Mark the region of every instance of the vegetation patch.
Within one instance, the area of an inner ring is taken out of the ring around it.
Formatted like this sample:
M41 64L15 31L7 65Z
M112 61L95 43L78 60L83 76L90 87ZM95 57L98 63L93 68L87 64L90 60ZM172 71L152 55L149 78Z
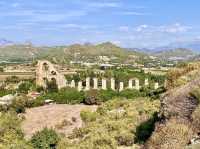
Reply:
M83 110L81 113L81 117L85 123L85 127L77 129L75 129L73 133L68 137L61 140L58 145L58 148L62 149L62 147L69 148L95 148L99 149L103 148L108 149L112 148L114 149L120 146L135 146L136 141L134 140L137 136L137 129L140 125L142 123L151 119L154 117L154 113L159 111L160 104L159 101L152 101L147 98L136 99L131 101L129 100L122 100L116 99L108 101L99 107L96 112L94 112L87 110ZM152 130L145 129L151 134ZM152 123L148 125L151 125L148 127L152 127Z

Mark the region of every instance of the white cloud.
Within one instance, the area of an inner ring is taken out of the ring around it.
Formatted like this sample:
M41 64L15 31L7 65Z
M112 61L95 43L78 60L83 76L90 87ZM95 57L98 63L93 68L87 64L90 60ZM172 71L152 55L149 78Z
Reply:
M129 31L129 27L127 26L121 26L120 25L119 30L123 32L128 32Z
M78 29L83 29L83 30L87 29L91 29L95 28L95 26L82 24L61 24L59 25L58 23L57 27L64 28Z
M135 26L135 31L139 32L152 33L169 33L173 34L178 33L182 33L186 32L191 29L192 29L192 27L183 25L179 23L174 23L176 24L168 25L155 26L145 25L147 24L140 25L136 27Z
M118 40L114 40L110 42L112 42L112 43L118 46L121 46L122 42Z
M123 12L119 12L116 14L123 15L129 15L132 16L130 15L137 16L146 16L151 14L149 13L142 12L132 11L125 11Z
M191 30L191 27L182 25L179 23L178 23L168 26L161 27L161 30L165 31L163 32L172 33L178 33L187 32L190 28Z
M137 29L135 29L137 32L141 32L148 28L149 26L145 24L141 25L135 28Z
M121 4L120 3L112 2L92 2L88 3L88 6L92 7L101 8L109 7L112 8L117 8L121 6Z
M56 12L56 13L44 11L25 10L21 9L23 10L17 10L9 12L5 12L0 14L0 17L24 17L28 17L28 19L26 18L27 22L29 20L31 22L56 22L64 20L67 20L68 18L77 17L81 17L87 15L87 11L79 10L68 11L64 13L65 12Z

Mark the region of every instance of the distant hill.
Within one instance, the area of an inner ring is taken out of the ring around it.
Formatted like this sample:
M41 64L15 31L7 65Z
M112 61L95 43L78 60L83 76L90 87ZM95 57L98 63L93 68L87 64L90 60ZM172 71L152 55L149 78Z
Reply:
M0 38L0 46L6 46L14 44L13 42L2 38L1 40Z
M14 45L0 46L0 60L3 61L21 61L28 60L36 56L36 58L39 53L38 50L37 50L34 48L27 45L16 45L12 44Z
M153 55L161 59L168 60L186 60L190 58L196 56L194 55L198 54L189 49L178 48L176 49L168 50L160 51L153 53Z
M175 48L183 48L190 49L197 52L200 52L200 40L193 40L195 41L183 42L177 42L169 44L168 47Z
M88 44L80 45L82 44L76 44L68 46L64 46L44 47L35 47L31 45L14 45L4 46L0 47L0 54L1 52L0 59L1 61L8 60L13 61L18 60L22 61L24 60L41 59L45 58L46 59L53 60L56 62L64 62L72 60L77 57L77 60L82 60L86 61L90 59L93 63L95 59L95 58L99 56L106 56L116 58L116 57L121 61L126 60L130 55L133 56L141 58L145 55L141 53L133 51L129 51L126 49L117 46L109 42L106 42L101 44L96 45Z

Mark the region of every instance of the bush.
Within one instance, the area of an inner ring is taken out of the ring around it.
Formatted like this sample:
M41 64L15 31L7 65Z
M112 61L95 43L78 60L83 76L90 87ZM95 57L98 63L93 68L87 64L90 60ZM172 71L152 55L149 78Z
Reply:
M10 112L6 112L8 113L1 113L0 116L0 148L3 149L33 149L30 144L27 143L23 137L23 134L20 127L21 121L17 116L16 113Z
M81 111L80 115L82 120L85 122L91 122L96 120L98 115L96 112L93 112L88 110L84 110L82 111Z
M15 91L3 89L0 89L0 97L2 97L9 94L11 94Z
M25 83L21 83L18 87L18 91L21 93L27 94L29 90L30 90L33 85L32 83L28 82L23 82Z
M62 89L57 92L50 92L45 94L41 96L37 99L35 100L43 100L43 101L47 99L50 99L54 101L58 104L78 104L83 102L85 98L85 96L84 92L80 92L73 88L64 88Z
M55 149L60 139L57 133L52 129L44 128L42 131L36 133L36 135L35 133L31 139L31 143L32 143L34 148L37 149Z
M45 104L45 101L41 99L37 98L39 99L31 100L30 101L29 99L27 108L30 108L42 106Z
M17 135L15 136L22 137L23 137L23 135L20 128L20 124L21 122L17 117L16 113L12 112L6 112L8 113L4 113L0 115L0 139L1 141L1 137L3 137L5 133L9 132L13 132Z
M117 92L110 89L108 90L100 90L99 93L99 98L102 99L100 100L104 102L112 99L118 95L118 93Z
M148 88L141 88L141 90L140 90L142 93L143 97L149 97L153 99L159 99L161 94L165 92L167 90L163 87L161 87L156 90L152 90Z
M19 97L21 98L18 98L12 101L12 104L8 107L11 107L9 108L13 110L17 113L24 113L25 112L25 108L27 104L27 99L23 97Z
M120 97L124 97L128 99L132 99L137 97L141 97L142 95L140 91L136 90L133 90L128 89L124 90L121 92L119 94Z
M12 101L11 105L8 106L9 109L16 112L17 113L24 113L26 108L29 108L41 106L45 104L44 100L38 99L34 100L30 100L26 97L28 96L18 96L17 98Z

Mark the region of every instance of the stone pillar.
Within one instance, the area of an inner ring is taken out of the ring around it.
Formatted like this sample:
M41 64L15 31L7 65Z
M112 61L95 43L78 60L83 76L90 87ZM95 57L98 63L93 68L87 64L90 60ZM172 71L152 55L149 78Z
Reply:
M107 80L106 79L102 79L102 88L103 90L107 90Z
M79 81L78 84L78 91L82 91L83 89L82 81Z
M87 91L90 90L90 78L88 78L90 77L86 78L86 86L85 90Z
M149 86L149 83L148 78L146 78L144 84L144 86Z
M94 85L93 89L97 90L98 88L98 79L97 78L93 78L93 81Z
M119 92L120 90L120 92L124 90L124 82L120 82Z
M114 90L115 90L115 79L113 78L111 78L111 89Z
M70 86L71 88L75 88L76 87L75 82L76 81L72 80Z
M154 85L154 88L155 90L159 88L159 83L157 81Z
M131 89L133 89L133 79L130 79L128 84L128 88Z
M135 89L138 90L140 89L139 79L135 79Z

